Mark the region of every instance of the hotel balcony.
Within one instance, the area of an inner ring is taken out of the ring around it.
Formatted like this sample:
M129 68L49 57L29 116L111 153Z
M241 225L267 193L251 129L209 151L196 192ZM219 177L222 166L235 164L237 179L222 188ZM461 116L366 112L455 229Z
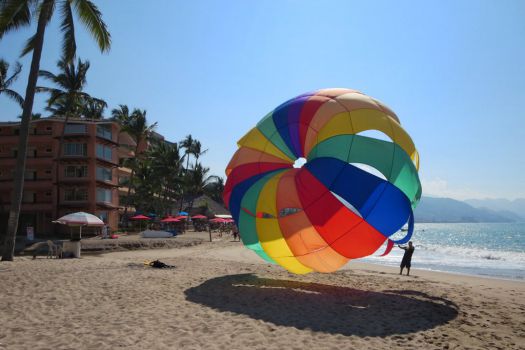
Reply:
M60 207L67 207L84 208L89 207L90 204L88 200L84 200L72 201L61 200L59 204Z

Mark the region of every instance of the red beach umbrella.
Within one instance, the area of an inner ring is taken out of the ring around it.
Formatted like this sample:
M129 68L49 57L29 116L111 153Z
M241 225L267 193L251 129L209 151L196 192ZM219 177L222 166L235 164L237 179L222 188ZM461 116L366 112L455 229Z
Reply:
M207 217L203 215L199 215L201 214L190 217L193 219L207 219Z
M148 217L143 215L137 215L130 218L132 220L150 220L152 219Z
M168 223L176 222L180 222L180 220L176 218L172 217L167 217L163 219L162 218L161 222Z
M152 219L148 217L143 215L137 215L132 217L129 219L134 220L144 221L146 220L150 220ZM142 225L141 223L140 228L142 231Z
M215 223L222 223L226 222L225 219L219 218L216 218L209 220L210 222Z

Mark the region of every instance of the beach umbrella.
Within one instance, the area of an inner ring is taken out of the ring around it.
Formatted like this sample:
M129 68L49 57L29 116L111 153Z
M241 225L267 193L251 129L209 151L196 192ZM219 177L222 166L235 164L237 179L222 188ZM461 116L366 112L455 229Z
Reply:
M193 219L207 219L207 217L203 215L199 215L201 214L190 217Z
M292 273L333 272L351 260L371 255L387 241L387 253L395 243L402 244L409 241L413 232L414 210L420 200L422 189L418 174L419 155L409 134L404 130L396 113L380 101L355 90L340 88L318 90L300 95L281 104L265 116L237 142L239 147L226 168L227 179L223 193L223 201L235 220L245 246L267 261L278 264ZM393 235L408 222L408 229L404 238L396 239ZM373 136L366 132L373 130Z
M180 222L180 220L174 217L170 217L172 216L168 217L167 217L161 220L161 222L168 223L176 222Z
M150 220L152 219L148 217L141 214L140 215L136 215L130 218L132 220L137 220L141 221ZM142 224L141 222L140 226L141 232L142 230Z
M78 212L74 213L68 214L52 222L62 224L69 226L79 226L79 236L81 239L82 226L104 226L105 224L101 219L94 215L84 212Z
M151 220L151 218L143 215L141 214L139 215L137 215L130 218L132 220Z
M182 220L186 220L187 218L188 217L184 215L180 215L174 218L177 218L175 219Z
M188 216L189 214L187 212L181 211L177 214L180 216Z
M221 218L214 218L210 220L209 221L209 222L214 223L224 223L226 222L225 219Z

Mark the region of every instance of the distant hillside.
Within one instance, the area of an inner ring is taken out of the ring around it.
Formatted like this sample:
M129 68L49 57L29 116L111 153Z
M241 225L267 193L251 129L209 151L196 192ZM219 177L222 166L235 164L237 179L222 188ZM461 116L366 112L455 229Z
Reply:
M491 210L498 211L512 212L520 217L525 221L525 198L520 198L515 200L499 199L474 199L466 200L465 202L476 208L487 208Z
M521 221L522 218L513 212L496 211L485 208L475 208L467 203L447 198L422 197L420 202L415 211L415 218L416 222L444 222L448 223L459 222L510 222Z

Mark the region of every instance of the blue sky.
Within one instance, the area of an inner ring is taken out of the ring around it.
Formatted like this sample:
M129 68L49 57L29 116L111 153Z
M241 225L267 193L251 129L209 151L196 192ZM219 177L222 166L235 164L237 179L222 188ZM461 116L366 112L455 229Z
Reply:
M345 87L357 89L386 103L398 114L405 129L411 134L421 155L421 177L425 194L451 197L459 199L493 197L513 198L525 197L525 118L525 1L267 1L128 1L97 1L112 34L113 44L110 54L100 54L85 30L77 24L78 56L91 62L86 92L107 101L111 110L119 104L146 109L151 122L158 122L158 131L174 142L191 133L210 150L202 160L216 174L223 175L225 166L236 149L236 141L267 113L282 102L304 92L327 87ZM47 32L41 68L54 71L60 52L60 36L56 19ZM0 56L14 63L31 30L24 29L6 36L0 43ZM0 121L13 120L21 113L16 104L0 96ZM21 93L25 91L29 62L29 57L20 60L25 69L14 88ZM35 111L42 110L44 99L43 95L36 100Z

